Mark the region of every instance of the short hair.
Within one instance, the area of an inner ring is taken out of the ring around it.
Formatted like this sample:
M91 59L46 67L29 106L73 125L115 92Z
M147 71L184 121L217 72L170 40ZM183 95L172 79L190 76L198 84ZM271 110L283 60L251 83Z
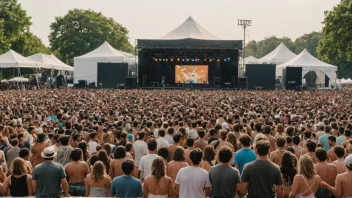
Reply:
M197 131L199 137L202 138L205 136L205 130L201 127L199 127Z
M28 148L21 148L19 152L19 157L22 158L23 158L29 155L30 153Z
M92 132L92 134L91 132L89 136L90 138L91 139L92 139L96 137L97 135L97 133L96 132Z
M293 141L292 137L288 136L286 136L286 140L287 144L289 144L293 142Z
M158 149L157 154L158 155L162 157L163 159L168 160L169 156L169 154L168 149L163 147L163 148Z
M192 128L196 128L197 126L197 122L192 122L191 125Z
M125 160L122 164L122 169L124 173L124 174L129 175L132 173L135 167L134 165L134 161L130 160Z
M209 134L210 132L210 136L214 136L218 131L216 129L212 128L211 130L210 128Z
M193 150L190 153L190 158L193 164L193 165L197 165L201 162L203 155L202 151L198 148Z
M74 141L78 141L81 136L79 133L75 133L73 134L72 135L72 140Z
M41 133L37 135L37 143L41 143L45 141L45 137L46 137L44 133Z
M328 137L328 141L329 140L333 142L336 142L336 137L335 137L331 135L331 136Z
M164 137L165 135L165 130L163 129L159 129L158 132L160 137Z
M182 137L182 134L180 132L176 132L173 137L173 139L175 143L179 143Z
M256 123L254 127L256 128L254 129L258 132L261 132L262 128L262 127L261 123Z
M149 152L150 151L155 151L157 147L157 142L154 138L150 138L149 140L148 138L147 144Z
M294 134L294 128L291 126L289 126L286 131L288 135L289 136L293 136Z
M345 130L345 135L346 137L350 137L351 135L351 130Z
M120 145L121 146L116 147L114 151L114 159L122 159L122 158L126 157L126 150L124 146Z
M172 160L177 161L185 161L185 152L183 147L179 146L178 146L174 149L172 157Z
M338 158L343 158L345 155L345 149L341 146L335 146L334 148L334 152Z
M231 149L229 147L225 146L223 147L219 150L218 157L219 155L219 161L223 163L227 163L228 162L232 159L233 155L233 153Z
M131 150L133 146L132 143L128 142L128 144L127 142L125 146L126 152L132 151ZM106 145L110 145L108 144L104 144L104 146Z
M138 134L138 139L142 140L142 138L143 140L145 136L145 132L144 131L140 131Z
M270 147L270 143L268 141L264 140L261 140L257 142L256 145L256 150L259 156L264 156L269 154Z
M168 127L168 134L170 134L170 135L174 133L174 128L170 127L169 129Z
M278 138L277 136L276 142L277 146L281 148L285 146L286 142L286 139L283 137L279 136Z
M70 159L74 160L72 161L77 161L81 160L83 152L82 151L80 148L76 148L73 150L72 151L70 155Z
M295 145L299 145L300 141L300 137L296 135L293 137L293 142Z
M11 140L11 146L16 146L19 142L20 141L16 138L15 138Z
M242 135L241 135L239 139L241 144L246 147L250 146L251 140L252 139L248 136L250 135L244 134Z
M270 126L268 125L264 127L264 133L266 134L270 134L272 130Z
M327 152L322 148L320 147L316 149L315 152L316 157L320 160L318 161L324 162L322 161L326 161L327 157Z
M224 129L220 131L220 138L223 140L225 140L228 134L228 131Z
M311 136L311 132L310 131L306 131L303 133L305 137L309 139Z
M194 144L194 139L192 138L188 138L186 141L187 148L188 147L192 147Z
M92 166L96 163L95 162L99 161L99 157L98 154L93 154L89 160L88 161L91 166Z
M59 137L59 140L62 146L64 146L68 145L69 141L69 136L63 135Z
M308 140L306 144L306 148L307 147L309 152L315 152L316 147L317 145L315 144L317 143L311 140Z

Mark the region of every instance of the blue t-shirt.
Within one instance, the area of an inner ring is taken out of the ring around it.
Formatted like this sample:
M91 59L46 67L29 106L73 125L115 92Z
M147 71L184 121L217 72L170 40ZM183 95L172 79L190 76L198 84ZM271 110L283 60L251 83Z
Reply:
M320 136L318 143L323 147L325 151L328 151L330 149L330 145L328 143L328 137L332 135L330 134L327 134Z
M241 149L235 153L234 159L234 163L235 165L239 165L239 170L241 175L244 167L246 164L255 160L256 160L256 155L254 151L252 149L248 148L243 148Z
M127 176L123 175L123 176L116 177L113 181L111 185L111 189L110 191L111 195L117 197L122 198L137 197L141 197L143 196L142 187L140 180L136 179L135 178L131 176Z

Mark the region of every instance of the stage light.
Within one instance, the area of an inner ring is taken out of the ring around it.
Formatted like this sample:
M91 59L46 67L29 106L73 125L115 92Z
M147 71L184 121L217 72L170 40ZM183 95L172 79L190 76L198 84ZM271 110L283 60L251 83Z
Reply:
M166 62L168 62L168 59L166 59Z
M224 62L226 62L226 59L224 59Z
M220 59L217 59L217 62L220 62Z
M186 60L182 59L183 62Z
M161 57L160 59L159 57L159 61L162 61Z
M158 60L156 57L155 59L156 63Z
M196 60L192 59L192 63L193 62Z
M212 59L209 59L209 62L212 62Z
M229 61L232 59L228 58Z
M173 58L169 59L172 61L170 62L173 62Z
M177 58L177 61L180 61L180 58Z
M165 61L165 59L162 60Z
M208 61L206 60L208 59L204 59L204 62Z
M187 58L188 59L186 59L188 63L189 61L191 60Z

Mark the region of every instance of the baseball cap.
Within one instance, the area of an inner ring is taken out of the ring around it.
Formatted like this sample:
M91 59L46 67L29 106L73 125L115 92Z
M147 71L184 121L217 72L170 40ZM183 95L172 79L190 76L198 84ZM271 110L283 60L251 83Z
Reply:
M352 169L352 154L348 155L345 159L345 163L346 165L347 166Z

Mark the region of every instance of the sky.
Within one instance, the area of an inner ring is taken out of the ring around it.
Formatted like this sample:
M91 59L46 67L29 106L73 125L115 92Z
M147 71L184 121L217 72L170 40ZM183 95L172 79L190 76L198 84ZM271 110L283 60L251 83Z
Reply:
M306 33L321 30L324 17L324 11L330 10L341 1L339 0L18 0L22 7L32 19L31 31L41 39L45 45L49 46L48 36L50 33L50 24L55 21L55 16L64 16L69 10L77 8L82 9L90 9L104 14L105 16L113 18L129 30L129 36L131 44L135 46L135 39L157 39L167 34L185 21L190 15L203 27L214 35L222 39L243 40L243 29L237 25L237 19L249 19L253 21L252 26L248 28L246 34L247 40L260 40L274 35L278 37L287 37L295 39Z

